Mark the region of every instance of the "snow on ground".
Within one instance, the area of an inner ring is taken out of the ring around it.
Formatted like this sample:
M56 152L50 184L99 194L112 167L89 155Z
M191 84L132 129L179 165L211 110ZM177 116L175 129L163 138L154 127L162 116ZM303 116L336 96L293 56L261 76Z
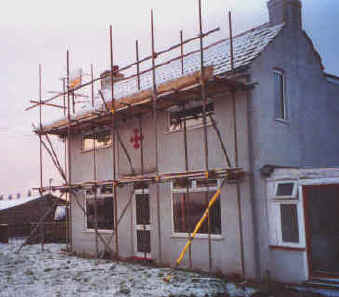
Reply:
M14 253L23 241L13 241L9 244L0 244L0 297L6 297L52 297L83 296L90 297L98 296L102 297L111 296L214 296L224 293L227 289L232 291L234 295L239 296L239 290L232 283L198 274L181 271L175 271L169 284L163 280L171 270L167 268L157 268L127 263L114 263L108 260L85 259L67 255L60 250L66 245L56 244L46 244L43 252L40 245L25 246L18 255ZM241 290L241 296L250 296L255 290Z

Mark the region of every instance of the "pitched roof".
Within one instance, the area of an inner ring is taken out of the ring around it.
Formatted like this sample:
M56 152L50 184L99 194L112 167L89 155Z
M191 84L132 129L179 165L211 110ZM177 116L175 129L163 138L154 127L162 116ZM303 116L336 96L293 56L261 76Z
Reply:
M273 26L264 25L250 30L238 35L233 38L234 58L234 69L250 65L249 64L262 53L265 48L279 33L284 26L284 24ZM230 54L230 40L228 39L216 45L204 50L204 66L214 66L214 75L225 73L231 71ZM156 83L158 84L177 79L182 76L181 69L181 63L179 59L169 64L156 69ZM114 88L115 99L122 98L138 92L136 77L132 79L115 83ZM184 75L190 74L200 70L200 52L184 57ZM152 88L152 72L147 72L140 76L141 90L146 90ZM106 99L110 101L110 90L104 93ZM87 106L83 106L84 109L90 108ZM102 102L99 98L98 103L101 104Z
M280 32L284 26L284 24L273 26L267 24L252 29L238 35L234 36L233 41L234 65L235 70L249 65L263 52L266 47ZM200 51L197 52L184 58L184 74L182 74L181 65L181 61L177 60L156 69L156 81L157 85L176 80L182 77L198 72L200 69ZM231 71L230 54L230 40L226 39L212 46L208 46L204 51L204 66L213 66L213 75L219 75ZM152 79L152 72L150 71L140 75L140 80L141 90L137 89L137 78L135 77L127 80L119 81L114 84L114 98L118 100L143 91L151 89L153 84ZM94 108L91 106L90 99L87 103L77 106L77 112L74 117L86 114L95 110L103 110L102 101L99 97L96 101ZM102 92L106 102L111 101L111 93L110 89L106 89ZM54 124L59 121L53 121Z
M0 211L6 209L10 208L27 203L28 202L41 198L40 194L39 196L24 197L18 198L14 198L10 200L0 200Z

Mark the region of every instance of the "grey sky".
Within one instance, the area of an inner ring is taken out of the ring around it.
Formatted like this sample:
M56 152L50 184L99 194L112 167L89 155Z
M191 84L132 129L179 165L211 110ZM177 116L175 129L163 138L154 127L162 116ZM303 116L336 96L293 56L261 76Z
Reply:
M157 50L178 41L180 29L183 29L185 37L190 37L198 32L197 0L173 0L169 1L157 0L134 1L130 0L116 1L71 1L67 0L51 1L24 1L12 0L2 6L0 14L0 64L1 68L0 83L2 91L0 105L0 193L26 193L29 188L39 184L39 156L38 141L32 133L31 123L39 119L36 111L23 112L29 100L38 97L38 64L41 63L43 68L43 97L49 97L48 91L61 89L61 83L58 79L64 75L66 50L70 50L72 68L81 67L88 72L90 64L94 64L96 74L106 69L109 64L108 26L112 23L115 58L116 64L123 65L134 61L135 53L134 44L136 39L140 40L142 56L150 54L150 32L149 22L150 9L154 8ZM339 75L339 61L336 55L339 47L339 0L303 0L303 15L304 29L312 39L323 60L326 72ZM265 0L202 0L203 6L204 29L208 30L217 26L221 26L221 31L214 35L213 39L218 39L227 35L225 13L226 9L232 9L235 34L265 22L268 18ZM46 164L48 174L44 178L45 185L51 175L55 179L56 173L48 162ZM51 115L50 111L44 114L45 119Z

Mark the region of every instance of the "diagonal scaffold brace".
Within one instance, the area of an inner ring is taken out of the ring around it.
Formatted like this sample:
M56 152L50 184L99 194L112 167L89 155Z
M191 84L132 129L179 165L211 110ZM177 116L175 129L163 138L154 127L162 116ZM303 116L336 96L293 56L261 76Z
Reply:
M187 251L191 245L197 234L200 229L207 218L208 218L209 212L211 208L217 200L221 194L221 190L225 182L225 179L223 179L221 184L216 192L212 197L209 202L204 213L196 225L194 231L192 232L190 237L185 245L176 261L175 266L173 270L177 269L177 268L181 263ZM170 272L164 279L165 281L169 282L170 280L173 276Z

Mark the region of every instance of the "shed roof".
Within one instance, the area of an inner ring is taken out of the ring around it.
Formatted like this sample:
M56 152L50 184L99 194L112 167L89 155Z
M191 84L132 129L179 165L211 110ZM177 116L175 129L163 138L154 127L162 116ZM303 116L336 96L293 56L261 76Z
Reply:
M0 211L3 210L17 206L24 204L31 201L36 200L42 197L39 195L40 196L22 197L18 198L14 198L10 200L1 200L0 203Z

